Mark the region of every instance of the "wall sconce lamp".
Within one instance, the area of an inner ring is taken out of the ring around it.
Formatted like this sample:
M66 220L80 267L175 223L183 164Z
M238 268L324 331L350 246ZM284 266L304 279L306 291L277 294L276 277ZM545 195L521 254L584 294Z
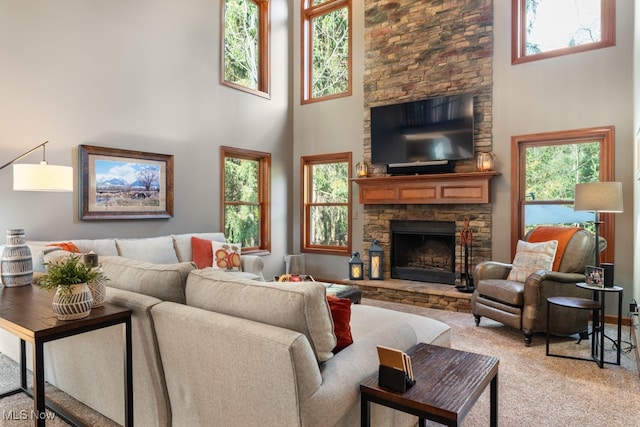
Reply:
M39 145L1 166L0 171L13 163L13 191L38 191L61 192L73 192L73 168L68 166L49 165L46 161L45 156L45 145L49 142L47 141ZM43 158L40 164L14 164L17 161L37 150L41 146L43 150Z
M349 280L362 280L364 272L363 271L363 262L360 257L358 252L353 252L351 259L349 261Z
M369 269L369 279L374 280L383 280L383 249L379 245L379 241L374 239L369 250L369 258L370 262Z
M595 211L595 266L600 267L599 230L599 226L602 222L599 216L599 212L623 213L622 182L609 182L600 181L580 184L576 184L575 189L575 194L574 211Z

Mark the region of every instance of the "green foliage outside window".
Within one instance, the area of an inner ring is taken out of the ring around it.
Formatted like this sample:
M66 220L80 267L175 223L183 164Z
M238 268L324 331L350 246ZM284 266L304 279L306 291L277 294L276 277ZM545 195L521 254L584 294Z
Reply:
M347 161L334 163L313 164L312 169L312 190L310 231L311 245L347 247L348 243L348 202L349 194L348 165Z
M242 247L260 247L260 213L258 180L259 166L258 161L227 157L225 161L225 236L229 242L242 243Z
M260 64L259 33L259 9L256 3L250 0L225 0L224 27L224 80L255 90L259 90L259 68Z
M349 88L349 47L348 8L344 7L313 19L312 56L312 97L314 98L346 92Z

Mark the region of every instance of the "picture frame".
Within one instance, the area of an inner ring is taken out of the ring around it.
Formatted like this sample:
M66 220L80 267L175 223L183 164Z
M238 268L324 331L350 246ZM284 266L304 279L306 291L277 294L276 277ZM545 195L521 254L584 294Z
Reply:
M174 188L173 183L173 155L169 155L86 145L79 145L79 220L120 220L143 219L167 219L173 217Z
M585 269L585 281L587 285L597 287L604 287L605 279L604 274L604 269L599 267L587 265Z

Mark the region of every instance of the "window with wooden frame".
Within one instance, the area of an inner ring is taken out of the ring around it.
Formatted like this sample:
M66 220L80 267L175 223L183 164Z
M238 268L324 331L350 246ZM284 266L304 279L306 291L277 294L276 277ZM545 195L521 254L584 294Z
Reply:
M303 252L343 255L347 256L351 254L351 186L350 182L352 166L352 156L350 152L309 156L301 157L302 189L301 202L302 200L301 247Z
M221 168L221 228L224 232L227 241L242 244L242 252L271 251L270 229L270 191L271 157L269 153L222 146L220 150Z
M615 45L615 0L512 0L512 63L515 64L607 47Z
M302 104L347 96L352 94L351 22L352 10L351 0L302 0L302 47L301 84Z
M512 137L511 212L511 252L514 256L518 239L523 239L527 231L539 225L579 226L594 232L595 213L574 211L575 184L598 181L614 181L614 127L599 127L593 128L516 136ZM614 213L601 213L600 218L604 223L599 229L600 235L608 241L607 248L601 254L602 262L614 262Z
M222 48L221 62L222 66L221 76L223 85L245 91L265 97L269 97L270 89L270 75L269 71L270 55L270 29L270 0L223 0L221 17L222 27L222 34L221 38Z

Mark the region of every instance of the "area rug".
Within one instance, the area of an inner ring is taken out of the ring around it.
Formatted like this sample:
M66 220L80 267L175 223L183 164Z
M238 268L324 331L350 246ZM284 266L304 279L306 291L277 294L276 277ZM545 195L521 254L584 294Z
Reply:
M472 314L433 309L368 299L364 299L362 303L418 314L439 320L452 327L452 347L461 350L494 356L499 359L498 389L498 416L500 426L591 426L626 427L638 424L640 413L640 378L634 352L631 348L629 326L623 328L621 366L608 364L601 370L595 362L546 356L545 335L534 335L532 345L526 348L521 332L486 318L482 318L480 326L476 326ZM590 341L584 340L578 345L576 337L552 337L550 349L552 353L583 357L590 357ZM483 427L489 425L489 390L486 389L463 422L463 426ZM615 361L616 356L611 343L608 339L605 348L605 360ZM606 335L616 338L616 328L607 326Z
M368 299L363 299L363 303L416 314L440 320L452 327L452 348L494 356L500 360L498 385L499 411L499 426L591 426L626 427L638 424L640 413L640 379L634 353L630 348L629 327L623 328L623 351L620 366L608 364L601 370L595 362L545 356L545 336L535 335L531 347L525 347L521 332L491 320L483 318L479 327L475 326L473 315ZM0 426L27 427L34 425L28 416L33 406L31 399L20 394L0 400ZM80 417L87 425L108 427L116 424L52 387L47 387L47 396ZM462 423L464 427L483 427L489 424L489 391L487 388ZM584 341L576 345L577 339L553 337L551 349L555 353L588 357L590 353L590 341ZM0 392L15 388L19 377L17 364L0 353ZM610 342L606 344L605 360L615 360L615 355ZM47 426L66 427L66 423L53 415ZM615 337L615 328L608 327L607 335ZM23 414L27 414L27 419L19 419Z

